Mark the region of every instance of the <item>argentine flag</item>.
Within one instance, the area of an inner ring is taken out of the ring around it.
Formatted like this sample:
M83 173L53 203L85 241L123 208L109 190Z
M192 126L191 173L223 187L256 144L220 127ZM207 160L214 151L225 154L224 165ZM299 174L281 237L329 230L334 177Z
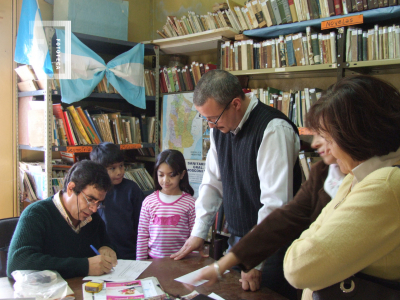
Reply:
M120 94L124 98L131 104L140 108L146 109L144 78L144 44L138 44L130 50L116 57L106 65L103 59L92 50L85 45L73 34L71 34L71 79L60 79L62 102L71 103L84 99L90 95L101 80L106 75L107 80ZM65 41L65 31L56 28L57 39ZM61 43L61 61L65 61L65 42Z
M14 60L19 63L32 65L39 79L45 78L45 74L51 77L53 76L53 71L50 56L42 23L41 14L36 0L23 0L16 44Z
M65 30L56 29L57 39L61 39L60 46L60 61L65 64L71 64L71 79L60 79L60 84L62 101L69 104L83 99L89 96L102 79L104 76L106 68L104 60L98 55L84 44L71 32L71 61L66 61L65 50L65 46L69 41L65 40Z

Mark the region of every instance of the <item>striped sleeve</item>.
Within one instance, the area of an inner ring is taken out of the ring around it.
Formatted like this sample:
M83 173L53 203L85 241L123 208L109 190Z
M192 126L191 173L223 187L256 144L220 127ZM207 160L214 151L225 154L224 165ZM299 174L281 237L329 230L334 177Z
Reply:
M153 195L154 194L152 194L145 199L142 206L139 221L138 232L137 245L136 256L136 260L141 260L146 259L148 258L149 236L150 238L149 232L150 214L148 209L148 205L150 200Z

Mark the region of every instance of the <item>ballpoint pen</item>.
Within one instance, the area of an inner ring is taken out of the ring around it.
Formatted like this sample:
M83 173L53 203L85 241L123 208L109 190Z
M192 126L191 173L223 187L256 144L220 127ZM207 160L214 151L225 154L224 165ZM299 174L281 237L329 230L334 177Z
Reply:
M91 249L95 252L96 255L101 255L97 249L92 245L90 245ZM111 271L114 271L114 269L112 266Z

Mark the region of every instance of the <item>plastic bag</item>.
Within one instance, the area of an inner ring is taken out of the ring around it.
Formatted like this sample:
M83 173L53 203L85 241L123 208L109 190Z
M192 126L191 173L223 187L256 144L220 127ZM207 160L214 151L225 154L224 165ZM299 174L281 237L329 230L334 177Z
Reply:
M14 293L15 297L34 297L38 300L66 299L70 300L75 299L73 291L69 287L67 283L57 272L46 270L42 271L26 270L15 271L11 274L15 280L14 289Z

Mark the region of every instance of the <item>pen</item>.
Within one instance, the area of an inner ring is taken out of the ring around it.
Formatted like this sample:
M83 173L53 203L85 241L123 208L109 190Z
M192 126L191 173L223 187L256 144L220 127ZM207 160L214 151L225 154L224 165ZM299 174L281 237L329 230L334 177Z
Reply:
M92 245L90 245L91 249L95 252L96 255L101 255L97 249ZM112 266L111 271L114 271L114 269Z

